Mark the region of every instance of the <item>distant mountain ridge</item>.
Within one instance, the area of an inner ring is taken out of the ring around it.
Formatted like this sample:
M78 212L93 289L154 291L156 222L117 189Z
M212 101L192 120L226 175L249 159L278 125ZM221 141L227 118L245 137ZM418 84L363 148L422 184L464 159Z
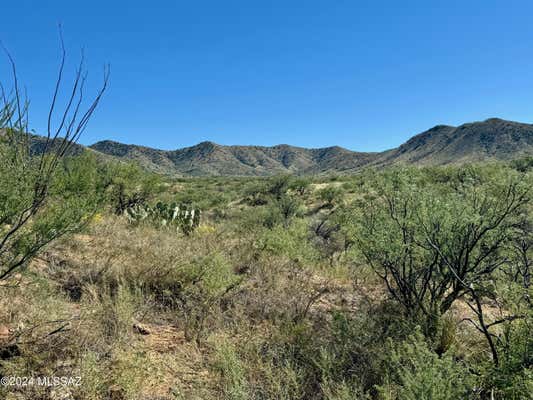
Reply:
M531 155L533 151L533 125L499 119L493 118L484 121L464 124L457 127L439 125L413 137L396 149L390 151L381 159L382 163L396 163L400 161L424 165L438 165L491 160L507 160L524 155Z
M310 149L282 144L270 147L264 146L225 146L210 142L203 142L193 146L171 151L158 150L136 145L128 145L111 141L101 141L89 147L97 151L117 158L137 161L150 170L157 172L198 176L213 175L231 175L256 176L272 175L282 173L309 174L362 167L375 159L375 153L354 152L337 146L318 149Z
M225 146L210 142L203 142L190 147L169 151L105 140L88 147L94 151L116 159L136 161L151 171L173 175L207 176L214 175L253 176L265 176L283 173L305 174L354 172L365 166L382 166L398 164L431 165L441 165L492 160L508 160L526 155L533 155L533 125L492 118L484 121L464 124L457 127L442 125L438 125L413 137L399 147L382 152L356 152L337 146L313 149L292 146L283 144L270 147L262 146Z

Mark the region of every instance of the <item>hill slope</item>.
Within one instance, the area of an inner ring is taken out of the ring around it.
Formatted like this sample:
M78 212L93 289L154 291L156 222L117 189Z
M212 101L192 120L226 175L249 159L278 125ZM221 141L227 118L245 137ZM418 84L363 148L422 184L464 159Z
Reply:
M338 171L359 167L376 160L380 153L362 153L350 151L339 147L332 147L320 149L309 149L285 145L279 145L271 147L259 146L224 146L209 142L203 142L197 145L173 151L165 151L108 141L102 141L89 147L94 150L119 158L138 161L148 169L159 172L199 176L200 175L224 175L263 176L284 173L302 174Z
M427 165L435 165L493 160L507 160L521 156L533 154L533 125L492 118L484 121L464 124L458 127L440 125L413 137L396 149L383 153L378 162L384 164L396 163L400 162Z
M273 147L257 146L224 146L209 142L203 142L193 146L171 151L159 150L147 147L124 144L108 140L102 141L88 147L94 151L115 159L136 161L149 170L165 174L201 176L212 175L263 176L285 173L304 174L353 172L364 166L382 166L398 164L433 165L474 162L489 160L507 160L526 155L533 155L533 125L492 118L484 121L464 124L458 127L439 125L413 137L397 148L379 153L354 152L337 146L317 149L309 149L282 144ZM36 137L33 149L37 153L42 146L42 140ZM79 151L82 146L76 146L75 151Z

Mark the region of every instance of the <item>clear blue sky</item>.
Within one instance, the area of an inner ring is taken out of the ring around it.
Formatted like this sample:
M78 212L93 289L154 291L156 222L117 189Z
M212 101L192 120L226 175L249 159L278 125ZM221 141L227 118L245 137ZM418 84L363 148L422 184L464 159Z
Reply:
M416 1L255 0L169 1L37 1L20 0L3 3L0 37L17 61L20 78L26 85L32 101L32 126L39 131L43 129L58 60L57 22L62 22L72 70L81 45L86 49L90 82L97 86L104 62L110 62L112 70L110 89L81 141L86 144L105 139L172 149L208 140L224 144L246 144L269 145L284 143L309 147L336 145L363 151L382 150L396 146L415 134L438 124L455 124L494 117L533 123L533 2L508 0ZM7 63L0 59L0 78L6 79Z

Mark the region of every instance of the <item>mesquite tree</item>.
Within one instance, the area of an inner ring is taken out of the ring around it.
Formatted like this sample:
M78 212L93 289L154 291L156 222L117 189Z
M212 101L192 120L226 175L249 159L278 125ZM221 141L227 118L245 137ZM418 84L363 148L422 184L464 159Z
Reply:
M390 294L403 308L407 315L422 322L428 334L434 334L441 315L447 311L458 298L465 298L478 318L477 326L486 336L497 363L497 358L481 305L481 298L489 285L493 272L504 265L509 259L507 248L522 214L529 201L527 183L510 172L502 174L484 174L474 169L450 170L439 183L440 176L427 176L427 172L405 168L387 173L369 184L355 211L357 224L353 235L360 251L368 263L384 282Z
M84 98L84 89L87 75L84 69L83 54L76 70L73 82L67 93L65 106L60 108L58 104L62 94L66 56L65 48L61 37L61 55L60 64L47 120L46 137L36 137L29 132L28 109L29 102L20 90L16 67L11 55L6 51L12 74L12 90L7 90L3 84L0 88L0 186L0 280L5 279L19 268L25 266L47 244L79 225L84 216L83 208L86 204L82 194L89 191L88 177L82 173L68 174L60 178L57 173L73 167L67 165L66 159L86 127L107 87L109 75L109 66L104 67L103 84L94 98L87 105Z

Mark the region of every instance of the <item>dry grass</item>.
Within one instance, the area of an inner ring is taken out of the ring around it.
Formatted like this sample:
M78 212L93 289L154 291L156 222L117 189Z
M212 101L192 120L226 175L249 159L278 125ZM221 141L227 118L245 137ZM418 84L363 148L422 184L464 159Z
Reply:
M267 398L295 398L303 396L298 369L288 364L278 365L278 360L305 332L326 331L334 312L346 312L354 315L363 314L370 304L379 303L387 297L384 288L371 277L353 280L346 265L329 270L320 260L294 256L294 251L267 253L256 247L262 233L250 232L248 236L238 235L229 227L209 221L191 237L179 236L174 232L147 226L131 227L121 217L107 216L92 225L86 233L69 237L57 243L31 265L28 272L3 282L0 291L0 341L13 345L19 357L8 358L1 366L10 375L63 376L82 376L83 385L63 393L53 392L51 388L19 388L0 394L19 399L58 399L62 395L80 399L231 399L260 398L253 386L268 392ZM465 337L474 337L470 328Z

